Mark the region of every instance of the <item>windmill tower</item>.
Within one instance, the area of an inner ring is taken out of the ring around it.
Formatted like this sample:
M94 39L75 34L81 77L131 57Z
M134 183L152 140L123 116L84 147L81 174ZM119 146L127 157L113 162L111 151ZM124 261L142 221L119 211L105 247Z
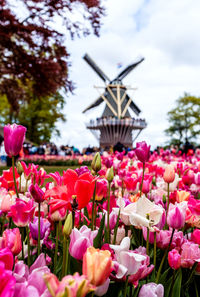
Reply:
M134 89L126 86L122 83L122 79L126 76L138 65L145 59L143 58L137 62L128 66L122 71L112 80L109 79L107 75L103 72L91 58L86 54L83 58L91 67L104 82L106 87L95 87L99 93L99 97L89 106L83 111L83 113L99 105L103 102L107 103L101 117L97 118L96 121L91 120L89 124L87 124L87 128L91 130L91 132L100 131L100 135L98 138L101 147L109 147L114 145L119 142L125 146L132 147L132 145L135 140L141 132L147 125L145 120L136 118L132 118L129 112L130 108L138 116L141 111L129 96L127 93L127 89Z

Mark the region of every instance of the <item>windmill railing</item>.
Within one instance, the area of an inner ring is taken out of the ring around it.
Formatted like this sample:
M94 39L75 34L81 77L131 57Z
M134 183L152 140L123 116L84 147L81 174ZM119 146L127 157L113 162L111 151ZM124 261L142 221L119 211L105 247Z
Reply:
M98 129L103 126L118 126L116 125L123 126L128 126L133 128L134 129L142 129L146 128L147 124L145 120L144 119L132 118L128 118L120 119L112 117L106 118L98 118L95 120L90 120L90 122L86 124L87 128L90 129Z

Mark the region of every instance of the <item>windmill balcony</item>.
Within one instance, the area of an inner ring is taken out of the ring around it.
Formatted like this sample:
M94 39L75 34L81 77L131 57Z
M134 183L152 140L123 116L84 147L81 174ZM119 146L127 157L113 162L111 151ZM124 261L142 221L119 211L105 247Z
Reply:
M133 128L134 129L142 129L146 128L147 124L145 120L143 119L133 118L129 118L119 119L114 117L110 117L106 118L107 117L101 117L103 118L98 118L95 120L90 120L90 122L86 124L87 128L90 129L98 129L103 126L118 126L116 125L124 126L128 126Z

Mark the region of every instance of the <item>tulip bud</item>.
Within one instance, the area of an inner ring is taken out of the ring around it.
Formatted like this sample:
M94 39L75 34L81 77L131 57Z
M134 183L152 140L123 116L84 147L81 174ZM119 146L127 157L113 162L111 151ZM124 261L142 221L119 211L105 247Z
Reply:
M92 169L96 172L98 172L101 168L101 157L99 152L97 152L94 157L91 164Z
M24 171L24 170L20 161L18 161L17 164L17 171L20 176L21 176Z
M67 217L64 224L63 231L64 236L69 237L72 231L72 212L70 212Z
M173 166L171 165L167 165L165 169L165 171L163 177L164 181L167 183L172 183L174 181L175 177L175 171Z
M162 199L164 204L165 202L166 204L167 199L166 201L166 196L167 195L163 194L163 199Z
M114 177L114 173L113 166L112 167L108 169L106 174L106 178L109 183L111 183Z

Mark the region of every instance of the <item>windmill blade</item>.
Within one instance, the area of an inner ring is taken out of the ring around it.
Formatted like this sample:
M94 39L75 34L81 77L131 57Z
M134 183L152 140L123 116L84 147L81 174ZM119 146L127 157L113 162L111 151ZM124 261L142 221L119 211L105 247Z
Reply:
M89 110L97 106L103 102L103 101L102 97L100 97L96 100L83 111L83 113L84 113Z
M144 58L141 58L139 61L128 66L121 72L119 74L114 80L121 80L126 76L138 65L143 61L144 61Z
M104 82L109 81L110 81L110 80L107 75L103 72L91 58L88 54L85 54L83 58L91 67L98 75Z
M136 115L139 115L141 111L136 104L132 101L130 105L130 108L134 111Z

